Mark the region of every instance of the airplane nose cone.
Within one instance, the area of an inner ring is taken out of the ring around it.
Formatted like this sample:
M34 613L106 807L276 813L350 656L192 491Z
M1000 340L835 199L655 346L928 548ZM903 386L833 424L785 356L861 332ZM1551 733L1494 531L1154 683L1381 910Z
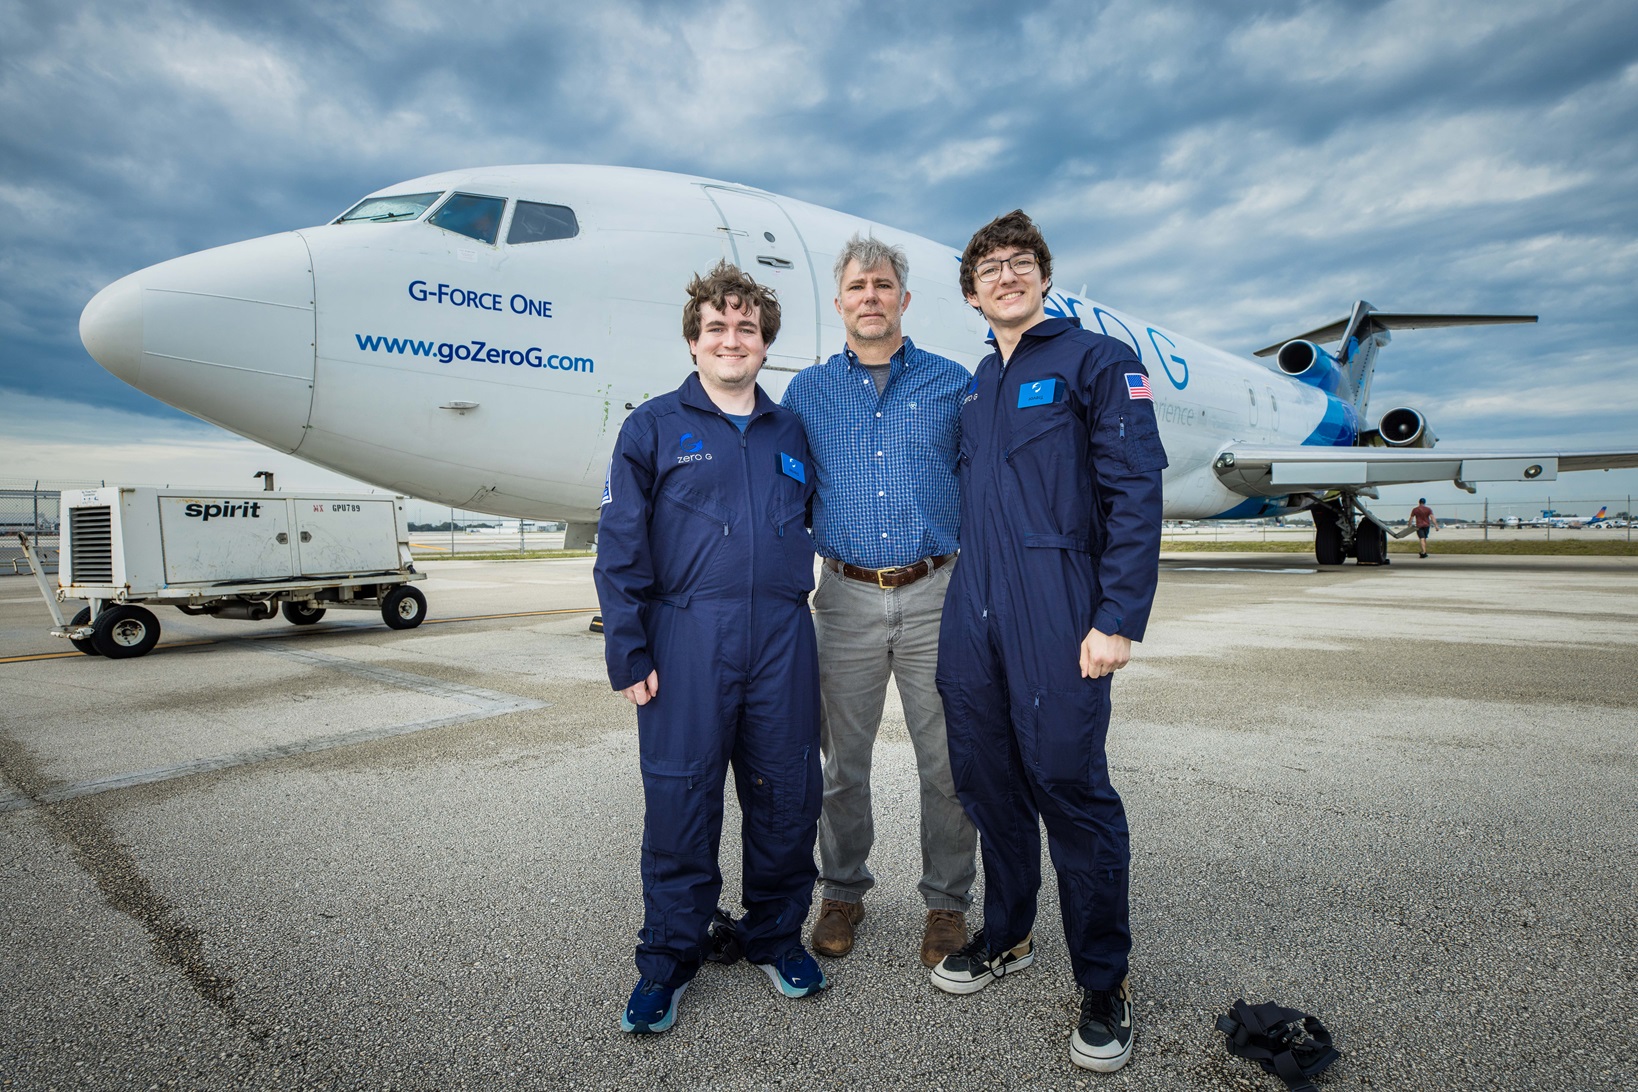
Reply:
M111 374L171 405L262 443L290 452L301 444L311 407L314 372L315 319L312 262L304 239L292 232L225 246L160 263L114 282L94 296L81 315L81 338L88 352Z
M106 370L131 385L137 385L142 353L142 321L141 288L135 276L128 276L113 283L96 294L81 313L80 337L89 354Z

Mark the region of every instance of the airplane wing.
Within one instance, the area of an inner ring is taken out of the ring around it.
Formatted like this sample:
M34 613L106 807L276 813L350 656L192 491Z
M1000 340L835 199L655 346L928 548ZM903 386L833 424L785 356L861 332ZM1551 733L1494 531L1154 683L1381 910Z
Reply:
M1274 447L1229 444L1221 451L1212 465L1223 485L1245 496L1271 496L1434 481L1453 481L1464 484L1499 481L1541 482L1555 480L1560 472L1638 467L1638 450L1609 452L1543 451L1536 452L1441 449L1399 449L1375 447L1327 448L1294 446Z

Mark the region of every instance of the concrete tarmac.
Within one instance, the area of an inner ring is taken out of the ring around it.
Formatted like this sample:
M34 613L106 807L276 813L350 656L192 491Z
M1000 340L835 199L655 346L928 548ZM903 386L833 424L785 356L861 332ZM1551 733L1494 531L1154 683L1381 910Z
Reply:
M641 801L632 710L606 685L588 561L430 563L428 624L393 632L368 613L334 613L310 628L161 614L166 636L151 656L122 662L65 654L27 577L0 580L0 1089L945 1088L1280 1089L1280 1082L1227 1052L1211 1021L1237 998L1277 1001L1321 1016L1344 1053L1320 1088L1633 1090L1638 1076L1638 567L1626 558L1443 557L1321 572L1297 554L1168 556L1150 635L1117 683L1109 760L1131 818L1136 1048L1130 1066L1107 1078L1072 1068L1065 1050L1077 1006L1050 876L1042 893L1035 967L965 999L935 992L916 956L921 920L913 758L893 696L877 753L878 877L853 955L825 965L834 987L811 1000L784 1000L754 968L706 966L666 1036L622 1036L616 1023L634 978ZM730 814L722 851L726 906L738 903L737 817Z

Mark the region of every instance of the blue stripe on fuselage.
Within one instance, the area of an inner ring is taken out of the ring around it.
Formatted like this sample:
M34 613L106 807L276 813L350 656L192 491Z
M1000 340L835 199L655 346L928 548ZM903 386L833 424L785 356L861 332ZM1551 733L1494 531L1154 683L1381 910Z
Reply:
M1302 446L1329 446L1350 447L1355 445L1359 432L1359 420L1357 412L1351 404L1328 394L1325 414L1309 436L1302 441Z
M1282 513L1288 509L1282 498L1253 497L1245 500L1232 508L1208 517L1210 519L1253 519Z

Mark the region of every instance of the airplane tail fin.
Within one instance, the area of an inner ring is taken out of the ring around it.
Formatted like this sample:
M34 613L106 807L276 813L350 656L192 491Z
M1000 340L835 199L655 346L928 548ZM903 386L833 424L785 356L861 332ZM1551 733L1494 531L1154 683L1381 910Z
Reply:
M1390 339L1389 330L1524 323L1535 323L1538 316L1380 312L1366 301L1360 300L1354 305L1350 316L1258 350L1254 355L1261 357L1274 355L1290 341L1326 342L1341 340L1336 362L1341 378L1337 395L1351 402L1363 419L1368 407L1370 387L1377 355Z

